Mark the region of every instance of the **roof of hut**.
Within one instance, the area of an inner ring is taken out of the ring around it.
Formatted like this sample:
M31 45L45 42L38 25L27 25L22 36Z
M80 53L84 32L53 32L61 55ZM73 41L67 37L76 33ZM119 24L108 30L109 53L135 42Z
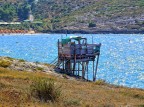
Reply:
M67 44L69 42L73 39L74 40L79 41L83 39L87 39L86 38L79 36L70 36L72 37L68 37L64 39L62 39L61 43L63 44Z

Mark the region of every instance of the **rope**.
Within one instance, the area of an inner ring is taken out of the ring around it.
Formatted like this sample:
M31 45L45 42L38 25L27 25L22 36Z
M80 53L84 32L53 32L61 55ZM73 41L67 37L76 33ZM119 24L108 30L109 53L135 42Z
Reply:
M57 62L58 57L57 57L49 64L53 64Z

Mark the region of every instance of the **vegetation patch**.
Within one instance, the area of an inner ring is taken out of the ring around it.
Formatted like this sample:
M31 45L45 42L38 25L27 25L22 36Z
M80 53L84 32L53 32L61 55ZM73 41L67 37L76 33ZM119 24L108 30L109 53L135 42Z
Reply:
M106 84L105 80L98 80L94 83L97 85L106 85L107 83Z
M70 78L67 76L69 75L64 74L63 73L63 77L66 79Z
M0 67L4 67L5 68L9 67L12 63L10 61L6 60L0 60Z
M49 67L56 67L54 65L46 63L43 64Z
M0 90L5 87L5 84L1 83L0 84Z
M36 69L40 71L43 71L45 69L41 67L37 67Z
M144 104L140 105L136 106L138 107L144 107Z
M61 95L61 92L60 87L56 86L55 82L53 80L41 79L36 79L32 85L31 86L31 90L32 96L33 96L43 102L47 102L49 101L54 102L58 101Z
M92 22L90 22L88 27L96 27L96 24Z
M80 106L81 104L80 105L80 100L76 99L71 99L67 100L63 103L65 103L65 106Z
M11 104L16 104L18 106L23 105L27 100L27 102L30 101L30 97L28 93L24 92L24 90L19 90L18 88L18 90L15 88L11 89L6 88L6 89L1 91L4 92L0 95L4 97L6 101L9 101L10 99Z
M19 62L25 62L25 60L21 59L19 59Z
M138 99L144 99L144 95L142 95L136 92L132 91L125 91L121 92L124 96L128 96Z
M14 60L14 58L8 57L6 57L7 60L12 61Z

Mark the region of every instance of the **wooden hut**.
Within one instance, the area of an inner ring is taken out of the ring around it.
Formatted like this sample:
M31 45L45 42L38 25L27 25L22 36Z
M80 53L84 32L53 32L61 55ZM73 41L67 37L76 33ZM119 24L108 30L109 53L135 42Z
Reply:
M82 78L82 79L86 79L89 80L88 75L89 72L92 72L93 76L93 81L97 80L96 79L96 75L98 64L99 59L100 51L101 44L88 44L87 42L87 38L81 37L77 36L79 37L68 37L64 39L60 40L58 40L58 62L56 66L56 67L60 69L65 73L75 75ZM93 65L92 71L88 71L89 64L90 60L92 63L92 67ZM96 64L95 62L96 60Z

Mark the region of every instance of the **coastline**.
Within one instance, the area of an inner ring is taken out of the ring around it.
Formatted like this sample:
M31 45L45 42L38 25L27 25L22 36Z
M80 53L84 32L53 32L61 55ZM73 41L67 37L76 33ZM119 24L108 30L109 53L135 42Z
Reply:
M48 30L47 32L52 34L54 33L61 34L62 33L67 34L65 33L70 34L77 34L75 33L83 34L144 34L144 31L132 30L53 30L55 31Z
M27 61L23 59L18 59L6 56L0 56L0 67L3 67L7 69L11 70L15 71L13 70L24 72L42 72L48 74L50 74L61 77L61 78L65 78L65 77L70 80L83 81L84 82L88 80L83 80L80 78L82 77L73 76L62 73L64 72L59 72L55 71L54 66L48 63L37 62L33 62ZM131 87L118 85L107 83L104 81L106 80L100 80L104 82L105 82L108 86L109 85L117 87L123 87L127 88L134 89L144 90L143 88ZM87 81L92 83L94 82L89 80ZM65 75L64 77L62 76ZM97 81L99 81L98 79Z
M40 34L144 34L144 29L143 31L133 30L48 30L40 32L35 31L37 32L34 31L25 33L12 33L14 32L10 33L1 33L0 31L0 36L8 35L12 35L10 34L15 35L20 34L21 35L25 35Z

